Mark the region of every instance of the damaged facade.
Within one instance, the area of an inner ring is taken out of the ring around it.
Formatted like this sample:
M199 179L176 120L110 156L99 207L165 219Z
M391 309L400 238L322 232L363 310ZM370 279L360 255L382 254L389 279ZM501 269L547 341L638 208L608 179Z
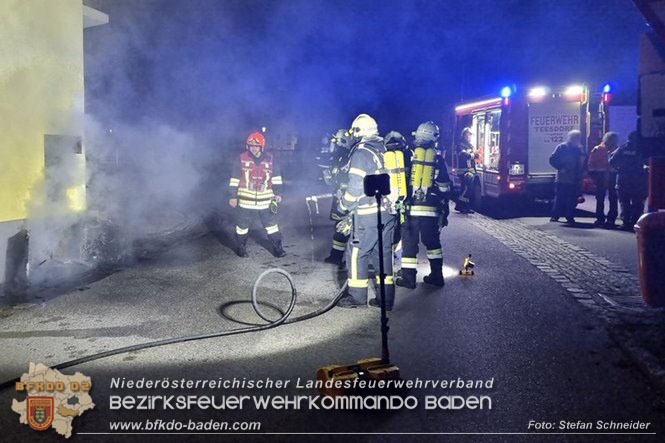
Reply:
M0 14L3 18L3 25L0 29L0 38L4 43L2 52L3 68L0 72L0 130L4 136L0 140L0 162L2 169L0 176L0 283L3 289L0 294L21 292L25 288L32 263L46 259L59 245L43 246L39 251L30 241L31 233L30 218L33 211L42 211L48 214L45 223L52 217L75 217L86 208L85 148L82 142L84 105L84 29L108 23L108 15L83 4L81 0L11 0L0 3Z

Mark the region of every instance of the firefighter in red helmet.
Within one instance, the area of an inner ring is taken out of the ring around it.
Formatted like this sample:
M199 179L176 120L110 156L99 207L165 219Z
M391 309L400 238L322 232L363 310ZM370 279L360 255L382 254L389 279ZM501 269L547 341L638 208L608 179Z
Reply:
M265 138L260 132L254 132L247 137L246 149L235 163L229 185L231 193L229 204L236 211L236 252L241 257L247 257L246 247L250 223L252 218L258 216L272 244L274 257L282 257L286 255L282 245L281 235L277 222L275 209L282 199L281 195L282 179L281 173L271 153L265 151Z

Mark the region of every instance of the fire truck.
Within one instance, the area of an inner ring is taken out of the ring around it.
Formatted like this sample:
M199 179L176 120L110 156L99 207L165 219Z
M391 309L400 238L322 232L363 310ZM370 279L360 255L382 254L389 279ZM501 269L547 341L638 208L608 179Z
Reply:
M591 94L586 85L572 85L555 88L537 86L521 91L513 87L504 87L498 96L461 103L455 107L455 116L453 148L446 153L456 187L460 185L459 173L463 174L465 166L458 163L459 144L462 130L467 127L471 129L473 146L477 154L476 163L477 175L473 191L474 206L479 209L490 199L519 198L535 200L550 200L554 193L555 171L549 163L549 157L557 145L565 141L566 134L572 129L581 130L585 151L599 143L604 133L609 130L610 117L609 106L612 94L611 86L607 84L597 93Z

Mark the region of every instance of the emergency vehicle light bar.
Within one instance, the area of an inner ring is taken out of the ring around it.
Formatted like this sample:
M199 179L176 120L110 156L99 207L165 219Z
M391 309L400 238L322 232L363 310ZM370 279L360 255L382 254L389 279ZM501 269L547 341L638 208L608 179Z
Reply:
M528 96L531 98L542 98L547 95L549 91L546 87L540 86L532 88L528 91Z
M564 93L567 96L580 96L582 95L584 91L584 87L580 85L572 85L567 88L566 89Z
M494 98L492 99L482 100L480 101L468 103L456 106L454 111L458 112L480 107L497 104L501 104L502 98Z

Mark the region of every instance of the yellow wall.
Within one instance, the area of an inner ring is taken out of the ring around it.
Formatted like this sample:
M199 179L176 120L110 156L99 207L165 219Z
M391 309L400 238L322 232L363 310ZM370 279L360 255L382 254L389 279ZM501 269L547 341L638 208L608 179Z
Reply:
M0 0L0 147L0 222L26 218L31 189L42 178L44 158L43 146L44 134L70 134L81 135L80 119L83 111L83 29L81 0Z

